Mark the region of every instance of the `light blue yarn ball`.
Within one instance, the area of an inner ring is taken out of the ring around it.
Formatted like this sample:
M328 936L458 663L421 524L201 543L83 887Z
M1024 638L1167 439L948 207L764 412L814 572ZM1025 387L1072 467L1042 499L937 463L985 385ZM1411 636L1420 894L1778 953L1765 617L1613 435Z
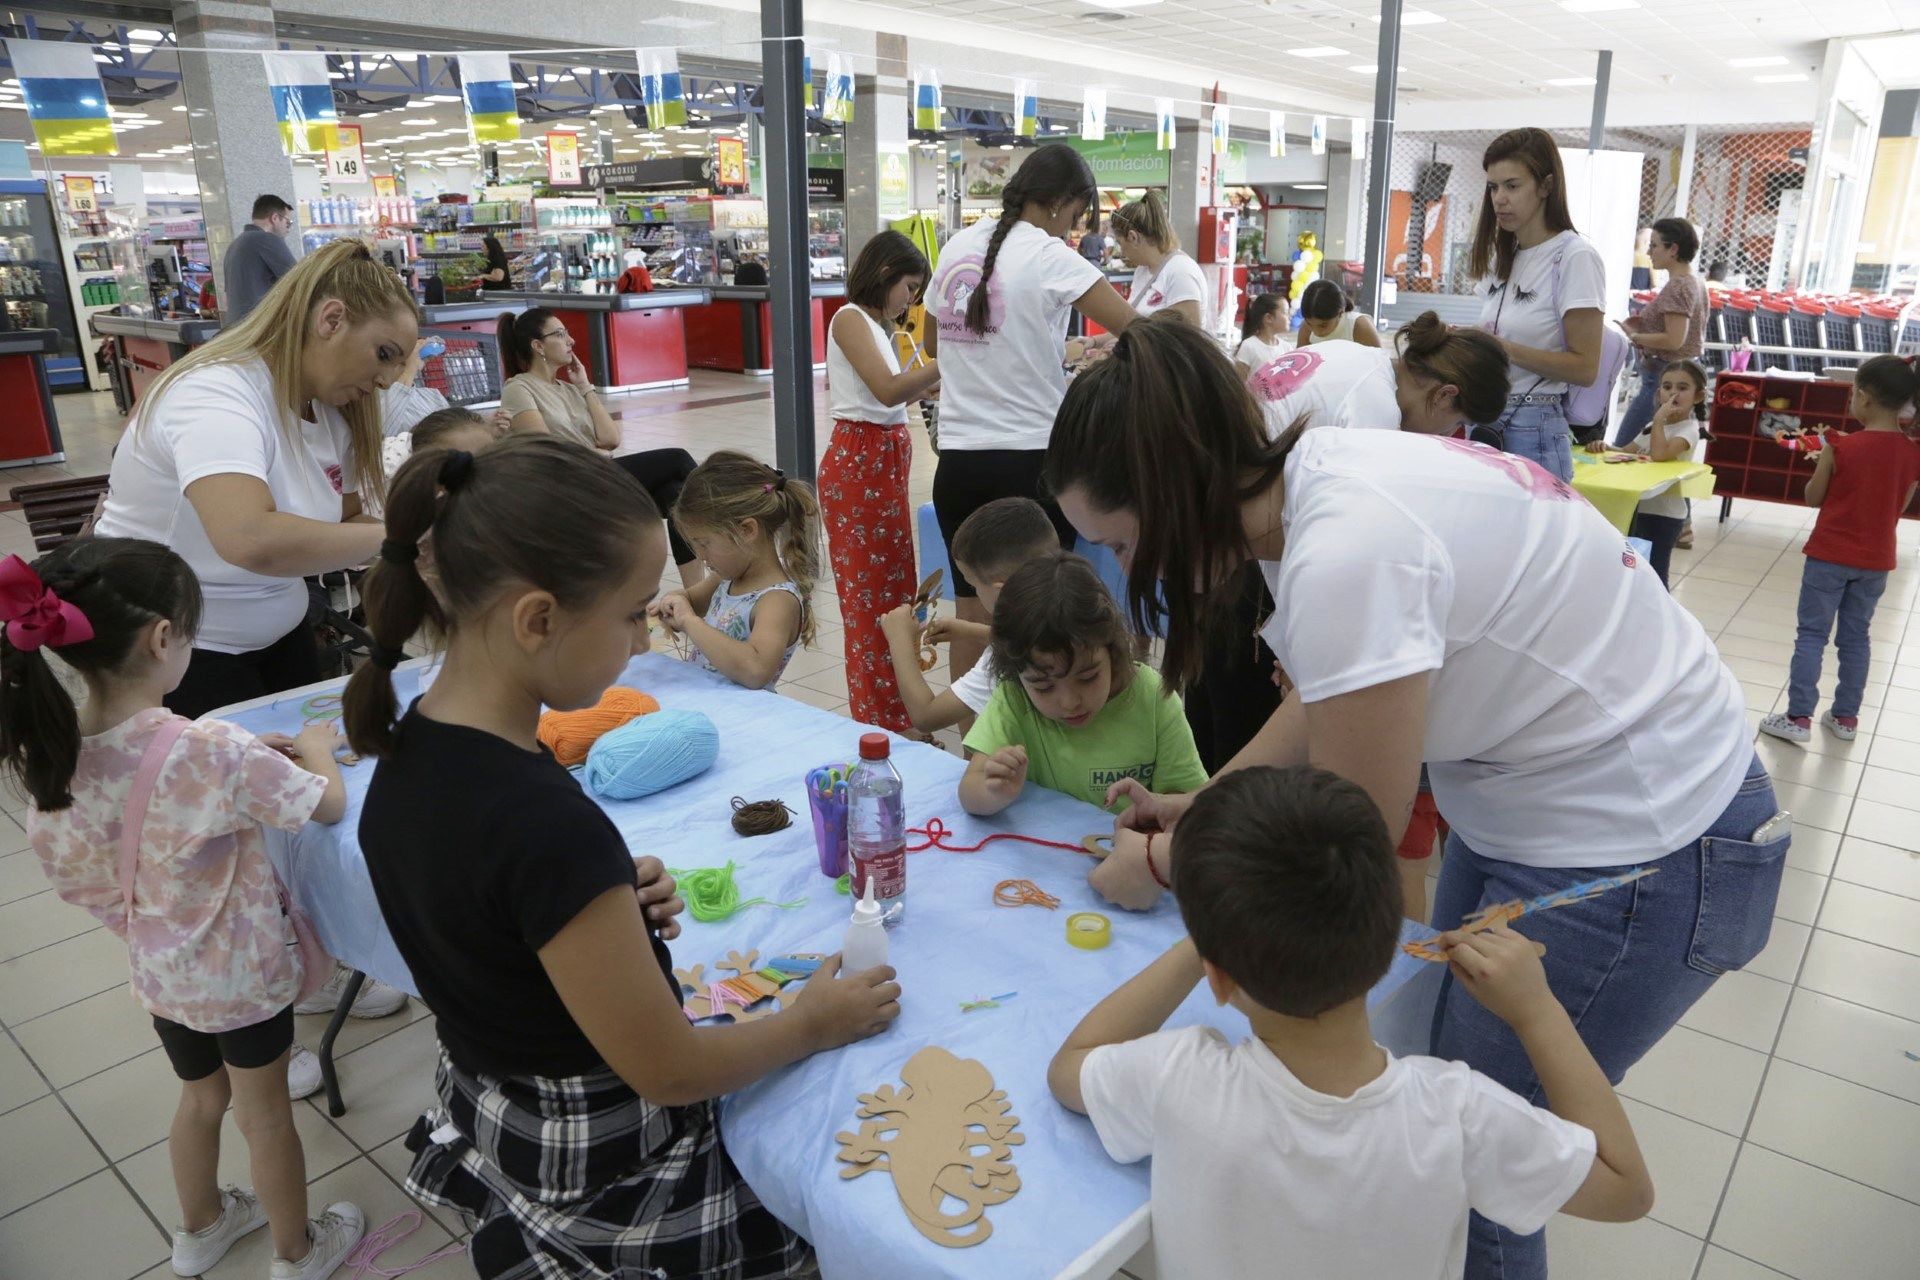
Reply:
M603 735L591 748L585 766L584 783L593 794L609 799L632 800L665 790L702 773L714 764L718 751L718 731L710 719L695 710L665 709L634 720Z

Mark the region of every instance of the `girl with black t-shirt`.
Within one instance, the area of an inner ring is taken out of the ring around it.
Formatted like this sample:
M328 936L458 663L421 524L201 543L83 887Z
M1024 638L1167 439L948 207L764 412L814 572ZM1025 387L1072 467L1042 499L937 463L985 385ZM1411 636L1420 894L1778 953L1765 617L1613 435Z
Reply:
M714 1099L813 1053L879 1032L898 1014L898 987L885 967L836 979L837 961L823 967L788 1009L745 1026L693 1027L684 1016L666 942L679 933L677 888L656 857L634 858L611 821L535 738L540 710L590 707L647 645L646 607L656 595L667 549L658 511L633 479L576 445L547 437L512 437L479 456L446 448L413 454L390 487L387 540L366 582L366 611L378 648L347 688L344 720L355 750L380 759L362 811L360 841L387 927L439 1023L438 1108L414 1126L408 1190L476 1221L470 1256L480 1277L555 1273L780 1276L806 1264L808 1247L761 1206L721 1148ZM444 669L429 691L400 717L389 677L404 644L430 619L448 636ZM599 512L595 521L552 520L562 508ZM432 592L417 560L430 552Z

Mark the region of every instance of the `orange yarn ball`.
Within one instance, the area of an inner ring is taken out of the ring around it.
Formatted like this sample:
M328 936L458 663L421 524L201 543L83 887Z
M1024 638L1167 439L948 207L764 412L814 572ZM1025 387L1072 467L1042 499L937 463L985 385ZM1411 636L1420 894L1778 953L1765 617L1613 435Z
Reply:
M637 718L660 710L660 704L650 696L629 687L616 685L608 689L596 706L572 712L548 711L539 718L537 739L549 749L562 766L571 768L585 761L593 744L606 733Z

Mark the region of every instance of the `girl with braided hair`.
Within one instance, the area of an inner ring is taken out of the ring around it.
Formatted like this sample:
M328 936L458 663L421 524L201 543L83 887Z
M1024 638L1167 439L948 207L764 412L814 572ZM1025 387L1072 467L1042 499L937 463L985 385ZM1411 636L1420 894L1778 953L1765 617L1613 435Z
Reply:
M950 546L962 521L986 503L1005 496L1040 499L1065 546L1072 546L1072 529L1040 491L1039 472L1056 410L1066 394L1065 354L1068 313L1071 309L1117 334L1137 316L1095 265L1070 248L1064 239L1093 209L1098 187L1084 157L1061 142L1030 152L1005 188L1000 216L963 230L945 245L925 301L931 318L926 352L938 356L941 372L940 459L933 482L933 500L943 539ZM974 587L955 566L952 577L959 618L983 624L988 620ZM957 679L980 658L981 643L954 640L950 673Z

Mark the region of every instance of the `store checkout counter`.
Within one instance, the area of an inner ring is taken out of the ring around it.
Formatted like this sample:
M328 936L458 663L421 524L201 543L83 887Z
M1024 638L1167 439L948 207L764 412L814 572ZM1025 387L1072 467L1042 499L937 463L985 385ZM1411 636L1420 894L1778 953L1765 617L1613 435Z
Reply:
M567 327L594 385L616 391L651 389L686 385L689 379L688 318L711 302L711 291L704 287L675 286L647 293L603 294L485 290L480 301L426 308L428 323L437 329L494 332L499 313L543 307L553 310Z
M22 329L0 332L0 403L7 404L9 412L0 416L0 468L62 462L65 456L46 371L46 356L59 349L60 334L54 329Z
M770 287L722 285L710 288L711 302L687 312L687 346L689 363L697 367L744 373L755 376L771 376L773 364ZM846 301L845 281L817 280L811 282L811 362L815 370L825 369L826 337L831 318Z
M96 313L88 322L93 335L111 341L110 380L119 412L128 414L146 390L169 366L219 333L219 322L200 318L169 320Z

